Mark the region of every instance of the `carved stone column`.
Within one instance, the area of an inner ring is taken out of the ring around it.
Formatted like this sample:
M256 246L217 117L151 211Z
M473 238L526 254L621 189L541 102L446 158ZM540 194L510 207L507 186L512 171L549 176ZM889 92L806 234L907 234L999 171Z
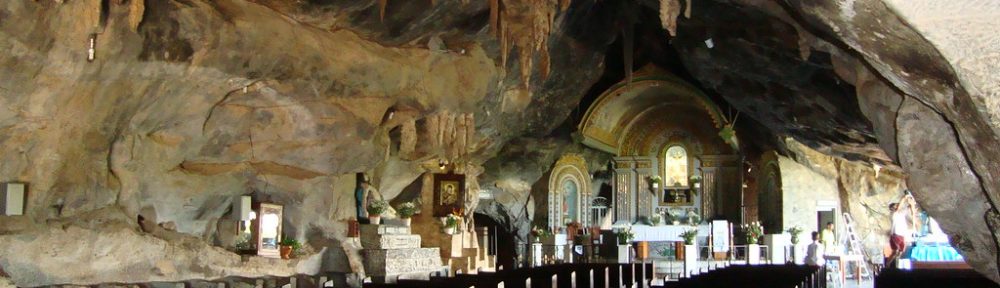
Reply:
M635 179L634 170L632 169L634 162L629 159L614 159L614 198L615 222L627 222L634 218L634 211L632 207L634 200L632 191L634 191Z
M656 204L654 195L648 178L656 173L653 166L655 159L640 159L636 161L635 169L636 173L636 187L635 191L637 202L635 205L636 209L636 212L632 220L637 220L642 217L649 217L652 213L653 206Z

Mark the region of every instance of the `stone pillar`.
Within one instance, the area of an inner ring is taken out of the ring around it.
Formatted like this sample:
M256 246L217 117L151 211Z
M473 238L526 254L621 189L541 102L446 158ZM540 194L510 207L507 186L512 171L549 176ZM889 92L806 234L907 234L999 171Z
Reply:
M652 209L656 204L654 195L649 182L649 177L657 174L652 165L655 159L644 159L636 161L635 167L636 175L636 187L635 191L637 198L635 220L644 217L649 217L652 213Z
M714 201L716 193L716 167L706 167L702 166L702 175L703 179L701 195L702 203L701 208L702 214L704 219L714 219L716 215Z
M634 212L631 208L633 201L631 192L634 184L634 173L631 161L624 159L616 159L614 161L614 201L613 199L615 220L616 223L630 221Z

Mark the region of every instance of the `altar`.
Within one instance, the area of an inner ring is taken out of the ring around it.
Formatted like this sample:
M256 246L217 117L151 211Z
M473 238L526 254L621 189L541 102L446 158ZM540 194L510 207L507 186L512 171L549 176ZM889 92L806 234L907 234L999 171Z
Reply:
M665 241L682 242L683 240L680 234L693 229L697 229L697 239L701 240L707 238L710 234L710 226L706 224L694 226L686 225L666 225L660 226L638 225L632 226L632 231L635 235L634 241L660 242Z

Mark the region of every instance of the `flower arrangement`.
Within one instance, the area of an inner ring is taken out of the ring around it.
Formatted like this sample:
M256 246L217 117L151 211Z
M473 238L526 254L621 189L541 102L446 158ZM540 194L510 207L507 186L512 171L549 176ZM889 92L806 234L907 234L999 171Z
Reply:
M549 237L553 235L551 231L546 228L540 227L541 226L536 226L532 228L531 233L534 237L538 238L545 237Z
M632 241L635 237L635 234L630 227L619 230L616 234L619 246L620 245L622 245L627 244Z
M661 177L657 175L652 175L654 176L650 176L649 179L650 183L654 184L655 185L659 184L662 182L662 178Z
M748 224L743 224L742 227L746 231L747 241L748 244L757 244L759 238L764 235L764 229L761 225L759 221L755 221Z
M294 238L292 237L283 237L283 239L279 242L279 246L287 246L291 247L293 251L298 251L301 247L301 243Z
M459 215L453 214L448 214L445 218L445 228L457 228L461 218Z
M661 222L663 219L662 215L658 213L655 213L649 217L649 221L652 227L653 226L658 226Z
M688 219L689 225L695 226L701 223L701 217L697 214L692 214L694 215L689 215Z
M684 239L685 246L686 245L693 245L694 243L695 238L697 235L697 231L696 229L692 229L686 231L679 235Z
M416 214L417 210L416 204L412 202L404 202L397 207L396 210L399 217L404 219L409 218Z
M689 182L693 184L694 183L699 183L702 181L702 177L699 175L696 174L691 176L690 175Z
M799 240L798 237L803 231L802 229L796 226L797 227L793 227L786 230L791 236L791 243L794 244L798 244Z
M367 208L366 209L369 214L369 215L376 216L380 215L383 213L388 209L389 205L387 201L381 200L374 200L370 203L369 203Z

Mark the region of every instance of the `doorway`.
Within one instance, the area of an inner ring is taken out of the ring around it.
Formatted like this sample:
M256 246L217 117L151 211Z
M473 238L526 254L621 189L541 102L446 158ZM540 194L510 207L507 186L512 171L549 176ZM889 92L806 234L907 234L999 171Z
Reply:
M821 211L817 211L817 226L815 231L820 232L827 227L826 226L827 223L834 223L834 230L832 231L837 231L836 226L835 210L831 209L829 210Z

